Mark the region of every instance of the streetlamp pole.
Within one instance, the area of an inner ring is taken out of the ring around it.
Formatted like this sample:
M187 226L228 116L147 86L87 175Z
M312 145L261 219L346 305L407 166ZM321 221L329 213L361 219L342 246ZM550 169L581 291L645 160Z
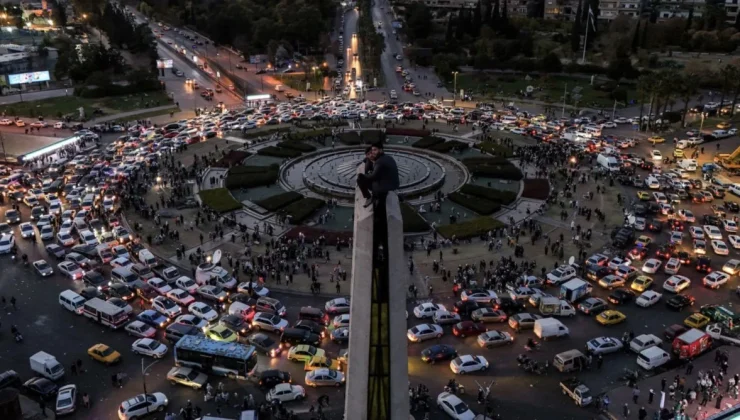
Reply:
M457 105L456 104L457 89L456 86L458 71L454 71L453 74L454 78L453 91L453 106Z
M701 121L700 125L699 136L701 136L702 131L705 118L705 114L703 111L701 114Z
M145 400L147 398L146 379L145 379L147 374L146 372L154 365L159 362L156 360L147 366L145 368L144 364L144 360L142 357L141 362L142 379L143 383L144 396ZM147 403L147 415L149 412L149 406Z

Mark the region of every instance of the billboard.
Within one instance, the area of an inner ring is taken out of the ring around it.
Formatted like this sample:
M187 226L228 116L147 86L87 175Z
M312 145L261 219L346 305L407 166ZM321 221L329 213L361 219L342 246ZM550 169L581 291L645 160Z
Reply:
M246 98L247 101L270 100L273 97L269 94L257 94L255 95L247 95Z
M159 59L161 60L156 60L157 68L160 69L165 69L172 68L173 66L173 60L171 59Z
M17 74L8 75L8 83L11 85L24 84L28 83L50 81L50 76L49 71L42 71L36 72Z

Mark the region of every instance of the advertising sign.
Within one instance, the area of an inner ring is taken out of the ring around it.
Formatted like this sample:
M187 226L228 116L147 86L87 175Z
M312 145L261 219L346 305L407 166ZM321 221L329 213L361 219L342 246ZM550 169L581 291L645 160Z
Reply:
M11 85L24 84L28 83L50 81L50 76L49 71L42 71L36 72L17 74L8 75L8 83Z
M268 100L271 99L271 95L269 94L258 94L254 95L247 95L246 98L247 102L248 101Z
M171 59L162 59L164 60L159 59L161 60L156 60L158 70L159 69L165 69L172 68L173 66L173 60Z

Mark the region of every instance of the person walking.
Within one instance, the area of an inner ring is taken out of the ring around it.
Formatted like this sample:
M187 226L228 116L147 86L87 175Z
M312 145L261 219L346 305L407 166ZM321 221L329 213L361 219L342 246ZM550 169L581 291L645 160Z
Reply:
M663 378L661 380L661 391L665 391L666 384L666 380L667 379Z
M686 375L690 375L692 373L693 369L693 361L691 360L689 360L686 369Z
M43 417L48 417L45 411L46 407L44 402L45 401L41 400L39 402L39 408Z
M629 408L628 403L625 403L623 407L623 415L625 419L629 417L630 412Z
M647 409L646 411L645 407L641 407L638 412L638 419L641 420L645 420L645 419L647 416Z
M651 390L650 388L649 393L648 400L648 404L652 404L654 399L655 394L652 388Z
M90 398L88 394L87 393L83 393L82 400L83 398L83 404L85 408L90 408L91 406L90 402Z
M632 392L632 397L633 403L637 404L639 399L640 391L638 387L636 385Z
M722 398L723 400L723 395L720 393L717 398L715 406L715 409L719 409L721 408Z
M17 304L16 306L17 301L15 297L13 295L10 299L10 304L12 305L13 309L13 310L17 310Z

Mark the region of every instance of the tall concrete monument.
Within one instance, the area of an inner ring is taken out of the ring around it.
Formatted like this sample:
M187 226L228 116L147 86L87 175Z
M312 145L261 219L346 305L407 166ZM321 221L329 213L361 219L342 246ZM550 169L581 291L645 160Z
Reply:
M403 253L403 228L398 196L393 191L381 197L371 206L363 206L364 199L358 188L355 197L353 263L352 269L349 356L346 391L345 420L408 420L410 411L408 392L408 363L405 310L406 286L406 271Z

